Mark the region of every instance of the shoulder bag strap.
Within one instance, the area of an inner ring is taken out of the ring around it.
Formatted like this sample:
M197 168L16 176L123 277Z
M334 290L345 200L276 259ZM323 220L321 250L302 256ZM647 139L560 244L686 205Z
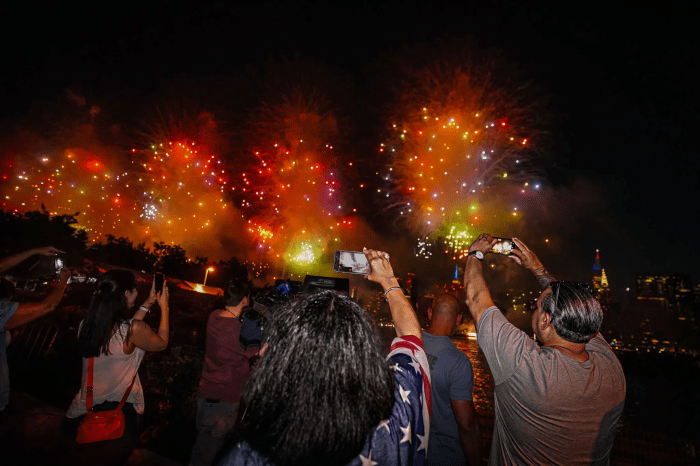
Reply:
M123 396L117 409L121 411L122 410L131 391L136 378L138 374L138 370L137 370L127 390Z
M92 412L93 390L93 375L94 357L89 358L88 367L87 379L86 390L86 406L87 412Z

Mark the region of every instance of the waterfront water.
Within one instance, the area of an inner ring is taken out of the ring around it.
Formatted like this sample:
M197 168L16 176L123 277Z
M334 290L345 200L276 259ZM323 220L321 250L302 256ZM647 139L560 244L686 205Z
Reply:
M478 412L493 412L494 408L494 385L492 375L483 353L480 349L476 340L460 336L456 336L451 339L456 346L470 358L474 374L474 382L473 395L475 406Z

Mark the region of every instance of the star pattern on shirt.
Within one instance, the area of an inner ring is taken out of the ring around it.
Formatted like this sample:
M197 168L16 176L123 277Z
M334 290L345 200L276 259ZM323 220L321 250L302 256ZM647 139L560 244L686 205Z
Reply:
M384 427L384 429L385 427L390 434L389 422L389 419L385 419L380 422L376 430L378 430Z
M410 391L404 390L402 386L400 385L399 384L400 395L403 401L404 402L410 405L410 400L408 397L408 396L410 393Z
M426 435L423 436L419 434L417 434L417 436L420 442L420 445L417 451L424 450L426 450L428 445L428 436Z
M393 370L401 372L403 372L403 368L402 370L398 363L397 363L392 366L390 366Z
M420 365L417 361L414 361L408 364L413 367L417 374L421 374Z
M411 427L409 423L404 429L404 427L400 427L400 428L404 435L405 436L401 439L400 444L406 442L412 443L411 442Z
M371 450L368 457L364 457L363 455L360 455L361 463L362 461L362 466L374 466L378 464L378 463L372 460L372 453Z

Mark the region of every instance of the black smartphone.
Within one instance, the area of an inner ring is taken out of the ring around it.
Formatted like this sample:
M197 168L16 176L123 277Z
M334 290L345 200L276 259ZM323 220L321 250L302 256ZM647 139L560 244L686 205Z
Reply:
M164 283L164 275L161 273L156 273L155 276L155 290L156 294L158 294L162 292Z
M516 247L514 242L510 239L502 238L494 238L499 241L493 247L490 252L500 254L507 255L511 255L512 251Z
M28 269L29 276L25 278L33 279L51 280L58 276L61 270L65 265L65 254L49 255L45 255L39 256L37 260Z
M334 257L334 264L333 268L335 272L367 275L370 271L370 266L364 253L356 251L352 251L336 250Z

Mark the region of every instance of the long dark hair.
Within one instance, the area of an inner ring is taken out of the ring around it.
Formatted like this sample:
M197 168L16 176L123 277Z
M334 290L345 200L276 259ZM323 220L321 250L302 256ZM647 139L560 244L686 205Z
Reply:
M103 275L98 282L97 289L92 299L87 316L83 322L78 338L78 345L81 355L86 358L96 357L102 354L109 354L109 342L112 337L115 328L128 319L127 311L127 303L125 292L136 288L137 280L133 273L122 270L110 270Z
M382 354L380 338L372 322L355 302L332 291L323 291L276 313L269 339L269 348L259 362L245 390L244 402L246 409L239 431L241 441L245 440L275 466L300 465L344 465L358 455L372 430L382 420L390 417L393 405L394 380L388 364Z

